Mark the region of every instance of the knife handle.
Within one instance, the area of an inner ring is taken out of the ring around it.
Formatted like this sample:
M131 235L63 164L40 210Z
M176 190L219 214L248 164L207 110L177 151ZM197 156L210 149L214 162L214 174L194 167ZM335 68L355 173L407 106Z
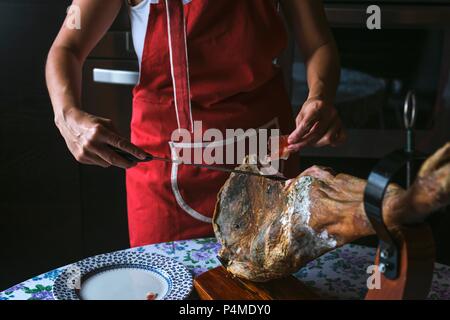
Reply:
M146 158L142 160L129 153L115 147L110 146L112 150L122 157L129 161L138 163L139 162L147 162L153 160L153 156L152 155L147 153L147 157Z

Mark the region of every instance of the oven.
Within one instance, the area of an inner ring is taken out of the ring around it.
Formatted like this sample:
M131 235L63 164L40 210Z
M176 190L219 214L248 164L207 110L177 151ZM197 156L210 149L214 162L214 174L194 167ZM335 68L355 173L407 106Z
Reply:
M335 148L307 148L302 151L303 156L320 157L365 158L378 158L405 144L403 113L404 101L409 91L414 93L417 103L417 120L415 125L417 137L417 148L429 153L450 140L450 0L412 1L376 1L381 10L381 29L369 30L365 22L370 15L365 11L372 2L359 0L345 1L328 0L324 1L328 18L340 52L342 67L341 80L336 99L336 106L347 129L349 138L345 145ZM287 74L287 81L295 114L297 114L308 93L305 74L305 67L296 45L291 45L287 55L289 62L284 64Z

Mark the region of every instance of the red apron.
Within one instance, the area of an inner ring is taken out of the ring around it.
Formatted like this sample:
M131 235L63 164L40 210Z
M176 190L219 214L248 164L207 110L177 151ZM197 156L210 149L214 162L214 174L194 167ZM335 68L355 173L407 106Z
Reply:
M175 143L171 141L172 132L179 128L193 130L193 121L202 121L202 129L215 128L225 133L225 129L280 128L281 134L287 134L293 130L293 120L290 102L285 90L280 70L273 62L286 45L287 39L283 23L272 0L195 0L183 5L182 0L162 0L152 5L142 57L140 82L134 89L132 127L132 142L153 155L173 158L179 149L203 148L203 144ZM228 177L226 173L155 161L141 164L127 171L127 193L130 239L132 246L213 235L211 221L218 191ZM285 175L292 176L297 173L297 164L293 158L290 164L285 165ZM229 143L225 140L218 143Z

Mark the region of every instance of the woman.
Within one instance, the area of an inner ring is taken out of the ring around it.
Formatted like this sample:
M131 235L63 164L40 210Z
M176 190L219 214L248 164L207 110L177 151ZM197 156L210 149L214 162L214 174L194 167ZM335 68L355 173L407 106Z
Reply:
M345 138L341 123L333 106L333 102L339 77L339 63L336 47L328 27L321 2L317 0L283 0L281 5L296 34L307 68L307 77L310 91L308 99L302 107L294 125L289 99L283 86L281 71L273 62L286 45L287 39L283 23L277 10L278 4L271 0L130 0L133 39L140 66L140 80L134 91L131 142L118 135L110 121L81 111L80 94L82 65L87 56L111 25L122 5L122 0L74 0L73 4L79 6L81 14L81 29L62 27L49 53L47 65L47 82L55 114L55 121L71 152L80 163L103 166L116 166L127 169L127 192L130 240L133 246L165 241L205 236L212 233L211 220L217 193L227 177L224 173L161 162L131 163L112 150L111 146L143 159L147 153L168 158L188 149L203 148L203 144L179 144L171 140L172 133L179 129L193 130L194 121L202 121L202 130L214 128L223 132L227 129L271 128L278 127L282 134L289 134L289 150L297 151L306 146L336 145ZM286 166L286 175L293 176L297 173L294 158ZM219 141L223 146L229 142Z

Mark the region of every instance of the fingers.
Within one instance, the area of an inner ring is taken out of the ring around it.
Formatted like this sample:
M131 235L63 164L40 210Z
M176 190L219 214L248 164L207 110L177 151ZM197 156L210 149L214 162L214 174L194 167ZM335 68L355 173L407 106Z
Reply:
M336 146L342 143L346 140L346 134L335 107L326 106L323 101L314 100L304 104L302 111L297 118L297 127L291 134L288 139L289 145L288 149L293 152L298 152L303 148L308 146L317 147L328 146L326 145Z
M301 149L311 144L314 140L318 140L320 138L319 135L323 130L324 129L320 129L320 127L321 123L317 122L313 125L313 126L308 134L304 137L297 141L298 142L290 145L289 144L288 150L293 152L297 152Z
M100 166L104 168L107 168L111 166L111 164L104 160L94 153L90 151L84 150L85 151L80 151L75 157L77 161L83 164L90 165L96 165Z
M308 133L309 133L315 124L320 118L320 108L315 105L308 108L302 109L296 120L297 128L289 135L288 140L288 144L294 144L302 138Z
M122 157L114 151L108 146L103 144L104 145L98 145L93 147L93 149L99 157L103 159L103 160L111 165L125 169L128 169L136 165L136 163L130 161Z
M328 130L314 145L316 147L322 147L330 145L332 145L332 142L335 140L336 136L336 135L340 129L339 124L333 124Z
M289 144L293 144L298 141L303 137L310 132L314 125L318 121L317 116L311 116L307 118L303 118L301 117L298 121L297 128L290 134L288 138L288 142Z
M58 121L58 127L65 140L66 144L73 155L79 162L86 164L91 164L106 167L113 165L122 168L129 168L136 164L129 161L113 151L111 147L117 148L136 157L143 160L147 157L146 153L118 134L111 120L91 115L82 111L78 110L67 115L64 121Z
M332 146L336 146L343 142L346 137L346 135L343 129L341 121L337 118L331 125L329 129L327 131L314 145L316 147L321 147L330 145Z
M128 141L113 131L112 123L106 119L99 118L91 126L79 144L80 144L76 157L81 162L87 164L96 164L103 167L110 166L114 166L126 169L133 167L135 163L124 158L112 150L111 146L115 147L131 154L140 159L144 159L146 155L142 150L133 145Z
M338 120L337 113L332 113L329 117L315 123L315 124L307 135L303 138L296 144L290 146L292 151L298 151L303 148L307 146L316 146L317 141L319 141L333 125L335 125Z
M103 141L111 146L115 147L130 154L131 154L137 158L143 160L147 157L147 153L146 153L142 150L127 140L113 132L108 130L109 131L101 132Z
M93 136L91 144L89 145L89 149L96 153L98 156L111 165L125 169L133 167L135 163L126 159L115 152L110 146L112 146L134 155L138 158L142 160L142 154L146 154L138 148L133 145L125 139L110 129L112 126L108 128L104 126L100 125L96 130L97 130Z

